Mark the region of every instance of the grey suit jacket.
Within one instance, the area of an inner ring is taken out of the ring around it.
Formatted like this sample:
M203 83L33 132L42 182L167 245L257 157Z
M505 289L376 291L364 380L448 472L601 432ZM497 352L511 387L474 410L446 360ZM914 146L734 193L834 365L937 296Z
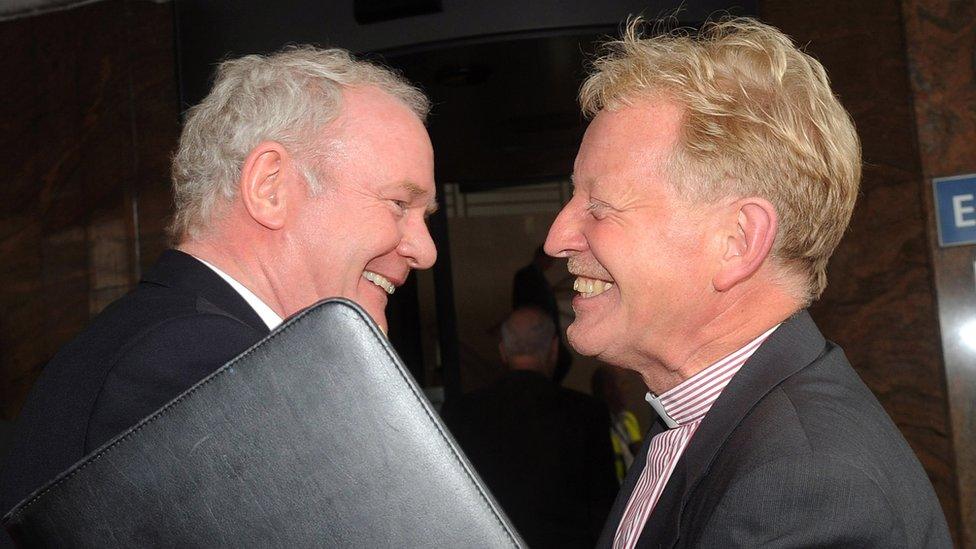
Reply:
M876 398L857 376L839 347L825 340L806 311L800 312L780 326L744 365L706 415L678 463L638 541L638 547L878 547L893 548L952 547L943 512L922 466ZM617 498L597 546L610 547L623 512L643 468L651 439L664 429L659 421L649 432Z

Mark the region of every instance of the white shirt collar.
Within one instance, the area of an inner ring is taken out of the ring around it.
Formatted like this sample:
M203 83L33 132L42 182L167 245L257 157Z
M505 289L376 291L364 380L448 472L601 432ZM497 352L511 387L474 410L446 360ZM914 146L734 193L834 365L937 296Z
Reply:
M257 296L247 288L236 280L212 264L198 257L194 257L212 270L230 285L254 310L271 331L277 328L284 320Z

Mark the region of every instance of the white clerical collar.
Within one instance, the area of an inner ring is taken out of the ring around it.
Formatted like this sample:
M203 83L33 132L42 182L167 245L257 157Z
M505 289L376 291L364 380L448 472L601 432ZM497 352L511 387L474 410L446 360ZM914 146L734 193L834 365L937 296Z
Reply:
M645 396L645 401L649 403L657 415L662 419L668 429L672 429L678 427L679 425L668 413L664 406L661 403L658 396L649 391Z
M281 324L283 320L279 315L250 290L214 265L198 257L194 256L199 261L211 269L229 284L254 310L271 331Z
M656 395L651 392L646 393L645 399L664 422L668 429L672 429L688 422L701 419L721 394L726 386L751 356L757 351L759 347L781 324L777 324L736 351L722 358L660 395Z

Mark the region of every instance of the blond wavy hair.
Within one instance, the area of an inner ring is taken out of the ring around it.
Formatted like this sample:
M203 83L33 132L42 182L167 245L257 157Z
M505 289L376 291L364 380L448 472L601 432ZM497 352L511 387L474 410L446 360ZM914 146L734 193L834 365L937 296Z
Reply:
M677 102L685 110L681 134L669 162L669 179L679 196L692 201L712 201L727 197L760 196L775 205L780 226L771 255L791 280L801 280L797 298L807 304L820 296L827 285L826 265L849 224L861 176L860 144L851 118L831 89L827 75L821 63L798 49L790 38L774 27L746 18L729 18L705 24L699 32L673 31L643 39L640 30L645 24L640 18L630 20L621 39L605 43L603 55L593 62L592 71L579 92L582 111L591 117L603 109L616 109L639 99L663 98Z
M250 151L262 141L277 141L296 157L312 194L321 191L316 175L321 164L327 160L328 147L320 132L340 114L343 87L374 86L400 100L424 122L429 111L429 101L423 93L393 71L379 65L354 58L348 51L336 48L322 49L310 46L290 46L272 55L249 55L219 63L212 91L203 101L188 111L172 167L175 213L168 230L171 240L176 244L187 238L197 238L211 227L222 206L235 198L242 165Z

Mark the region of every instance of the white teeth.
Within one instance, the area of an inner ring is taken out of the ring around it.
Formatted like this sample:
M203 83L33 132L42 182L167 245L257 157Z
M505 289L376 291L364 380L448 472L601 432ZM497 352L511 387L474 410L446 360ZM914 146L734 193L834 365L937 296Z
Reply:
M573 289L584 297L593 297L599 295L608 290L613 286L613 283L605 281L581 277L577 277L574 282Z
M393 294L395 290L393 283L383 276L371 271L363 271L363 277L383 289L389 294Z

